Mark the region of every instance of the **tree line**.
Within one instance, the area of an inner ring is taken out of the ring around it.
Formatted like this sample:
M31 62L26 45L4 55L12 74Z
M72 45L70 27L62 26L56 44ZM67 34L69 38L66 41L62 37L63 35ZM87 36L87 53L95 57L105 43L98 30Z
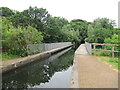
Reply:
M84 20L78 19L74 19L69 22L67 19L60 17L54 17L51 15L49 13L46 9L42 8L32 7L30 6L29 8L21 12L14 10L12 10L7 7L0 7L0 16L2 19L2 40L3 48L2 46L3 52L9 53L21 56L26 56L27 54L27 48L26 48L28 44L36 44L45 43L64 42L74 42L77 44L84 43L84 41L93 42L103 43L106 41L107 43L107 38L112 39L113 37L117 37L119 33L119 29L115 28L114 29L115 21L105 18L100 18L96 19L92 22L89 22Z

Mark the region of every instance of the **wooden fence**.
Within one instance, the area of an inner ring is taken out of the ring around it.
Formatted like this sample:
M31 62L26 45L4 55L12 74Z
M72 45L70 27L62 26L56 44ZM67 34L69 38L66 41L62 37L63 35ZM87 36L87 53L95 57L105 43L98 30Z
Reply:
M115 46L120 46L119 44L104 44L96 43L92 43L93 47L93 51L95 52L96 50L101 51L113 52L112 53L112 57L114 57L114 53L116 52L120 53L120 51L115 51ZM96 46L99 46L97 45L106 46L104 45L108 46L112 46L111 50L98 49L96 49Z

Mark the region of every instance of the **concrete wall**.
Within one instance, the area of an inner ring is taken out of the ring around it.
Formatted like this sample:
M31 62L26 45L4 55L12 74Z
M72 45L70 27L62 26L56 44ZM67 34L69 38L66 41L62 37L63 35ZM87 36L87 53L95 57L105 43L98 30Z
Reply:
M38 44L31 44L27 45L27 49L28 55L32 54L36 52L42 52L50 50L57 48L58 48L68 45L73 44L70 42L62 42L58 43L52 43Z
M80 88L79 83L79 69L78 71L79 67L79 60L80 60L79 56L82 55L88 55L89 53L87 51L85 44L81 44L77 49L75 52L74 57L73 63L73 67L71 77L70 88Z
M85 46L90 56L91 54L92 56L92 44L91 43L85 42Z

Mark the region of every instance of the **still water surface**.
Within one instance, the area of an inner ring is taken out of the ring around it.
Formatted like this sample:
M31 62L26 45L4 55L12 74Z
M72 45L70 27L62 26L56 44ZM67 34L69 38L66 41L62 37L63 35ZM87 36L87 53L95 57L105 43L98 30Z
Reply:
M11 72L4 75L3 75L2 79L3 78L2 84L3 88L69 88L70 86L70 81L72 66L73 62L74 50L70 48L67 49L56 54L51 56L52 57L47 58L43 60L39 60L35 62L21 68L15 70Z

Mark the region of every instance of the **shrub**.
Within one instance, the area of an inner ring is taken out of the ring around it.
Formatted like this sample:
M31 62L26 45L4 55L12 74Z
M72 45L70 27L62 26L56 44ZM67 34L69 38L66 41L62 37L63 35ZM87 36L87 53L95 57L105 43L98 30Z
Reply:
M30 44L37 44L41 43L42 39L43 41L43 36L41 34L43 33L39 32L38 31L38 30L30 26L29 26L25 28L20 27L16 28L12 26L12 25L8 23L4 23L4 19L3 22L3 28L2 41L3 47L2 47L4 52L8 52L6 53L22 56L26 56L27 54L27 45ZM9 25L6 25L7 24Z
M119 35L116 34L112 35L112 38L105 38L104 42L106 43L104 44L120 44L120 41L118 40L118 36ZM106 50L111 50L112 48L112 46L104 46L102 47ZM119 46L115 46L114 49L116 51L120 51L120 50ZM118 56L119 53L115 53L115 56ZM109 53L109 52L108 51L108 53Z

